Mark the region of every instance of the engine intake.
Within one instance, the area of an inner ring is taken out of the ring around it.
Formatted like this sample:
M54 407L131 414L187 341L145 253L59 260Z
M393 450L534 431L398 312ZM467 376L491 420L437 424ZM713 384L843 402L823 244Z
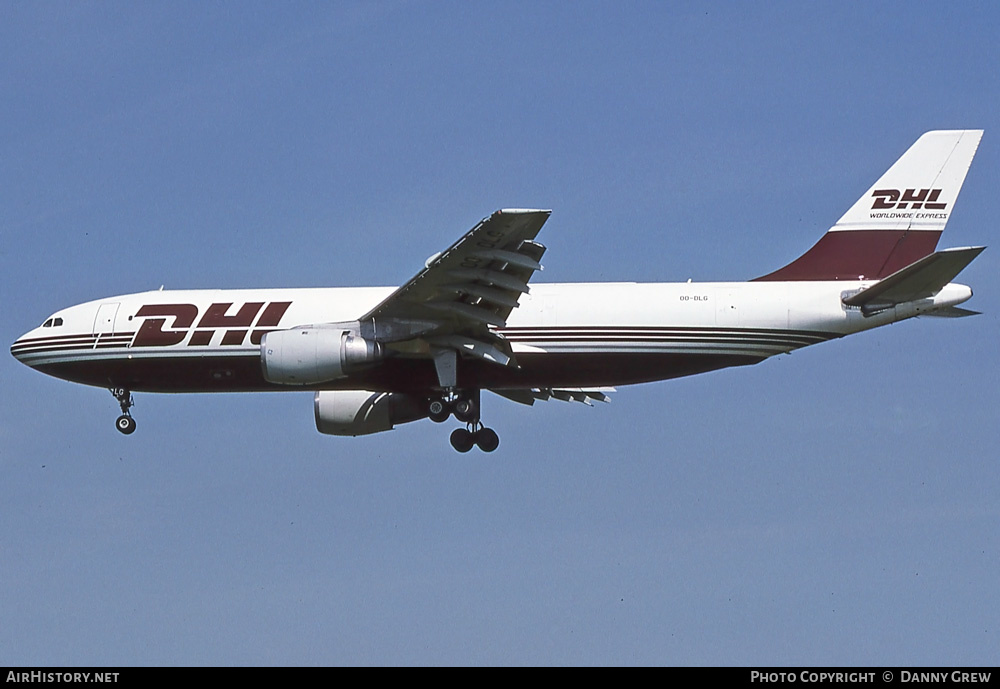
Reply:
M336 326L324 327L306 327L267 333L261 341L261 364L264 377L268 382L289 385L307 385L325 382L345 377L350 371L378 361L382 358L383 352L380 342L364 339L350 329Z
M315 415L317 430L324 434L343 436L354 436L371 434L390 430L396 425L427 417L425 401L421 398L401 393L388 393L359 390L321 391L315 394Z

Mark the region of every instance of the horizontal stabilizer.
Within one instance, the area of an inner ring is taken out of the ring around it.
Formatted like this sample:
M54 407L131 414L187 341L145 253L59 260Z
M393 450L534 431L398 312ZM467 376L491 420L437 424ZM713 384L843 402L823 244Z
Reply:
M861 307L864 312L881 310L901 303L910 302L935 296L973 260L983 251L985 247L968 247L942 250L929 255L896 272L866 289L844 300L845 305Z

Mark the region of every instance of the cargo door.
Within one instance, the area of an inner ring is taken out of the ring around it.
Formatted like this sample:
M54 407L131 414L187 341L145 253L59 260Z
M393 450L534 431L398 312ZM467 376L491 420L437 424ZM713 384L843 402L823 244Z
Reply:
M100 305L94 323L93 334L97 335L104 334L110 334L114 333L116 316L120 305L119 303L105 303Z

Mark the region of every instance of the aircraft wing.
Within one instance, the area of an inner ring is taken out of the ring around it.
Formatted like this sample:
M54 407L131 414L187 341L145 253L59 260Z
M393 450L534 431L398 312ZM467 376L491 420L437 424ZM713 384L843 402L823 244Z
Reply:
M533 240L552 211L545 210L503 209L484 219L449 248L427 260L424 268L361 319L362 323L369 323L375 338L399 352L418 356L443 350L450 350L502 364L508 364L513 358L508 342L490 329L504 327L521 294L529 292L528 282L535 272L542 268L539 262L546 248Z

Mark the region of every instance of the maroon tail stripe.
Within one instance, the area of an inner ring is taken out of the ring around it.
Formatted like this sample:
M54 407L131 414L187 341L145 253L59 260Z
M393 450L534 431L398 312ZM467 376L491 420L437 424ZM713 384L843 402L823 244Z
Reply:
M921 230L917 231L897 230L850 230L828 232L808 251L793 262L774 272L756 279L755 281L794 281L857 280L861 276L867 279L881 279L934 252L941 235L940 231Z

